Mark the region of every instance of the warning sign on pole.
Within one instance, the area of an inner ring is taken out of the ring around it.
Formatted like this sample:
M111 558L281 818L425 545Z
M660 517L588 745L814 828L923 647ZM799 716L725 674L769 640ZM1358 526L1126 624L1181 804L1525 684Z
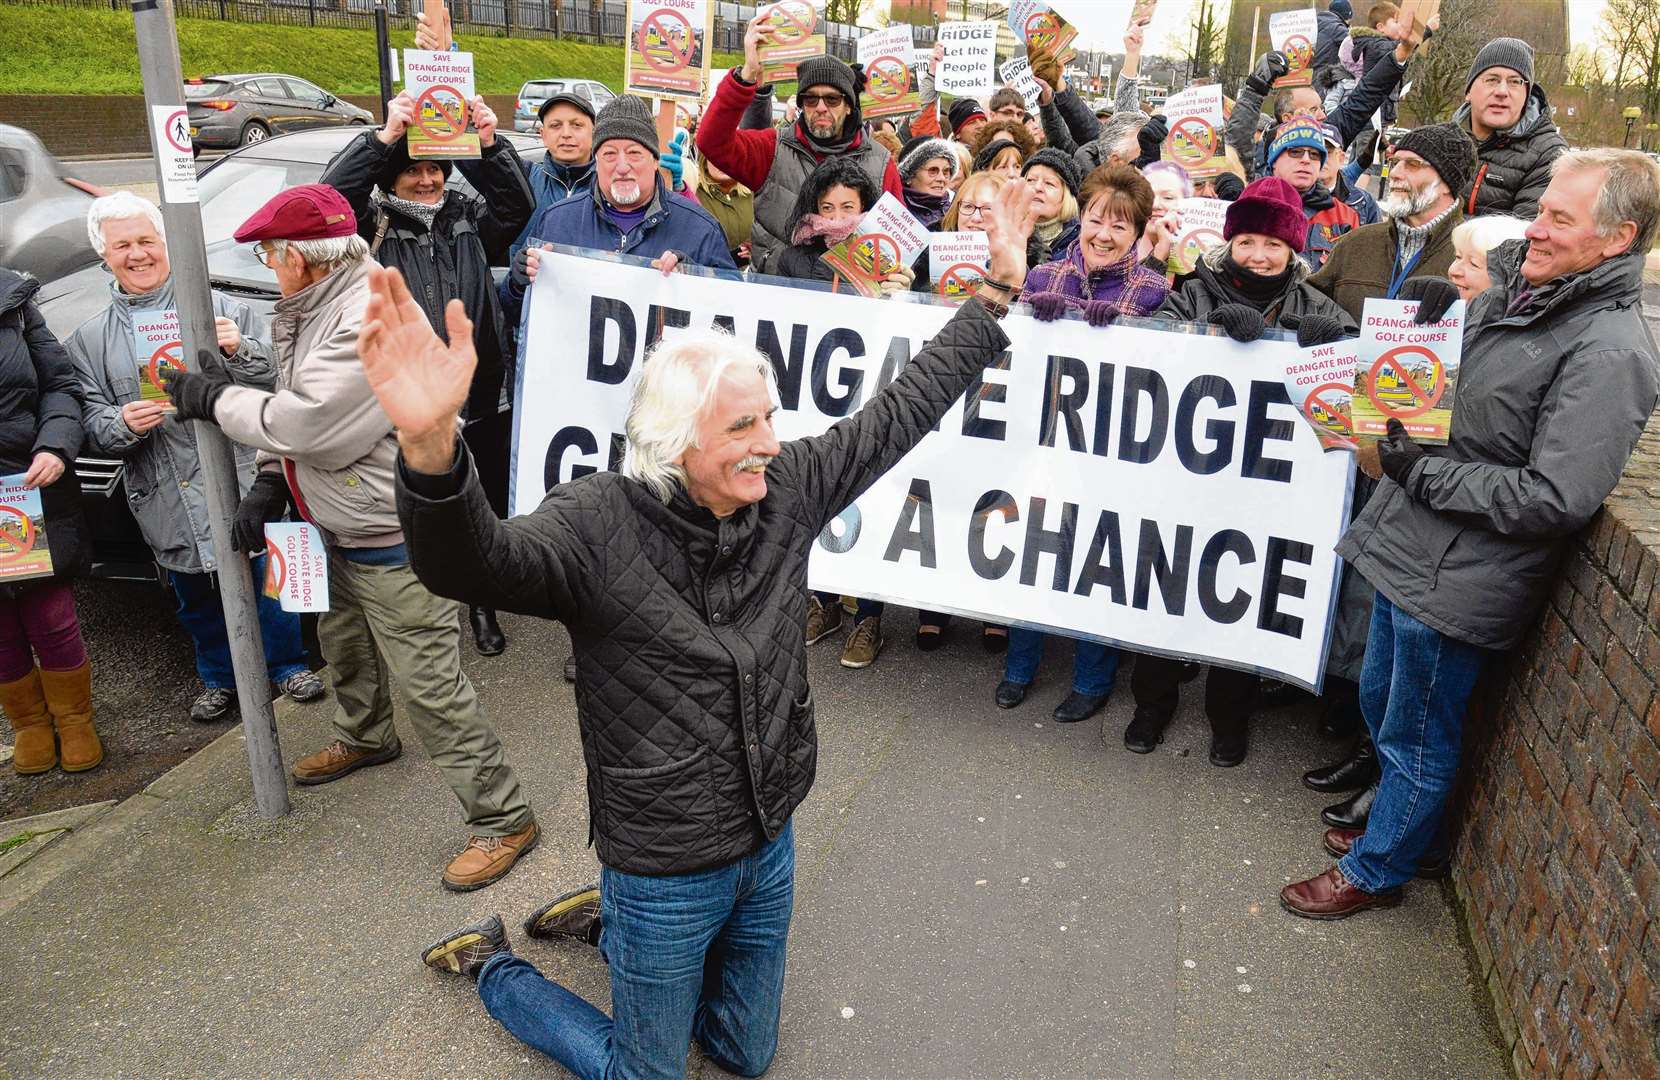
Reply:
M149 108L155 133L153 143L157 150L160 175L160 191L163 201L173 203L198 203L197 178L192 145L193 130L189 122L186 109L182 106L160 105Z
M885 192L876 204L861 220L851 236L828 250L821 258L837 272L853 291L868 297L880 296L882 282L899 268L912 266L927 246L929 232L893 194Z
M625 43L625 84L627 92L665 97L702 98L710 67L709 39L713 9L708 0L630 0L628 7L629 35Z
M1388 420L1398 419L1417 442L1442 445L1448 442L1455 403L1461 354L1465 304L1461 299L1453 304L1440 322L1419 325L1414 321L1419 305L1416 301L1369 299L1364 303L1354 384L1353 409L1355 433L1358 438L1376 439L1386 437Z
M928 237L929 271L935 294L954 303L961 303L968 298L987 271L990 256L988 235L982 232L960 231L930 233Z
M1168 133L1163 146L1163 157L1179 164L1195 179L1214 177L1226 171L1227 163L1224 146L1225 123L1222 88L1217 84L1187 88L1169 97L1163 110L1168 119Z
M827 53L824 19L824 0L778 0L762 8L759 13L764 25L771 31L771 39L763 39L758 48L763 84L794 80L799 61Z
M920 109L920 95L910 71L913 45L910 25L901 23L882 30L865 34L857 43L857 57L866 75L866 86L860 97L861 110L865 119L906 114Z
M24 486L24 474L0 476L0 578L9 581L50 576L54 571L47 543L45 519L40 489Z
M1305 9L1277 12L1269 15L1269 37L1273 49L1284 54L1290 64L1287 74L1273 81L1273 88L1295 87L1311 85L1313 77L1314 43L1317 36L1317 17L1313 6Z
M456 158L477 158L482 155L478 134L467 131L470 103L475 94L473 54L464 52L434 52L406 48L404 53L405 89L416 101L416 121L407 131L408 152L411 159Z

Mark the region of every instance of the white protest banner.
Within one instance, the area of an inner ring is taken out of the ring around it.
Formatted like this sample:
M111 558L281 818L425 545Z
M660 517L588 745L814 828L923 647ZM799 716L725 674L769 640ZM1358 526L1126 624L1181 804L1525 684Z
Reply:
M1046 0L1012 0L1008 8L1007 23L1018 39L1025 44L1028 55L1059 55L1077 37L1077 30L1058 14Z
M929 230L890 192L884 192L872 209L863 217L852 235L832 247L821 257L859 294L872 297L879 295L882 281L898 268L912 266L927 246Z
M1226 170L1227 164L1224 147L1225 123L1222 88L1218 83L1187 88L1169 97L1162 109L1168 119L1168 132L1164 144L1164 156L1180 165L1195 179L1214 177Z
M629 0L627 15L629 31L625 52L625 92L664 97L701 98L709 69L711 52L708 46L713 8L708 0Z
M9 582L52 576L53 564L47 540L47 526L40 487L25 485L25 473L0 476L0 579Z
M190 125L185 106L150 106L155 146L158 157L162 201L174 203L198 203L197 176L191 141L198 130Z
M329 610L328 561L326 545L314 526L307 522L274 522L265 524L267 566L264 590L266 595L278 600L283 611L291 612L323 612Z
M1034 112L1038 109L1042 88L1032 71L1028 58L1024 56L1017 56L1002 64L999 71L1002 82L1020 92L1026 103L1027 109Z
M1169 270L1178 275L1192 273L1204 253L1224 242L1225 217L1229 203L1224 200L1194 197L1180 200L1176 208L1180 214L1181 225L1173 240L1167 263Z
M826 53L826 35L824 23L825 0L778 0L757 11L758 15L771 31L771 36L762 40L758 48L758 56L762 66L762 83L794 80L798 61Z
M971 617L1085 636L1143 651L1202 658L1312 686L1320 682L1339 569L1333 546L1347 519L1353 457L1325 453L1284 392L1283 369L1297 346L1273 339L1242 345L1223 337L1118 323L1099 330L1076 318L1043 323L1018 310L1001 322L1013 345L976 378L930 434L829 526L814 545L811 587ZM551 485L622 464L624 420L642 358L661 335L720 325L771 357L779 382L778 436L786 440L818 435L924 362L923 347L954 312L932 301L879 300L709 274L661 275L638 262L558 248L544 257L529 298L516 390L513 507L528 512Z
M1358 340L1346 338L1338 342L1302 349L1296 359L1286 368L1285 382L1288 395L1299 408L1326 449L1355 449L1352 401L1357 360Z
M1465 301L1455 301L1441 321L1420 325L1414 322L1419 302L1368 298L1363 307L1354 383L1353 416L1355 434L1362 439L1384 439L1389 419L1398 419L1416 441L1444 446L1449 440L1460 366Z
M404 53L405 89L416 101L415 123L407 129L408 154L413 159L449 158L477 158L482 155L478 134L467 131L471 99L475 96L473 54L464 52L440 52L406 49Z
M920 94L910 71L913 48L910 24L900 23L883 30L866 33L856 43L857 58L866 74L867 84L860 97L861 112L866 119L907 114L920 109Z
M1290 66L1287 74L1276 79L1272 85L1276 88L1306 86L1312 84L1313 74L1314 45L1317 35L1317 16L1313 7L1272 13L1268 18L1270 42L1273 49L1285 55Z
M954 304L959 304L968 297L986 273L990 256L988 235L982 231L932 232L928 237L929 272L935 294Z
M141 400L162 402L171 409L171 400L162 385L161 374L163 370L186 371L179 315L175 309L148 309L133 312L133 330L134 356L137 363L140 395Z
M985 96L995 89L996 50L998 23L990 21L940 23L936 39L945 48L936 78L936 87L940 93L958 96Z

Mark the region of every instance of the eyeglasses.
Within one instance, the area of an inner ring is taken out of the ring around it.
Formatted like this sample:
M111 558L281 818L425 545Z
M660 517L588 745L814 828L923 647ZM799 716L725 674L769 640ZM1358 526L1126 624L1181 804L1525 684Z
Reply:
M1398 153L1390 162L1391 170L1408 171L1415 171L1430 167L1429 163L1418 157L1409 157L1402 153Z
M1300 146L1289 148L1282 153L1295 160L1320 161L1324 155L1318 150L1312 147Z
M831 109L837 108L843 105L846 99L841 93L802 93L798 99L802 107L809 108L821 105Z
M977 218L990 214L993 209L992 204L974 204L965 202L958 204L958 210L959 218Z
M273 268L274 250L267 246L267 242L261 241L253 244L251 249L255 259L268 268Z
M1492 91L1502 87L1516 93L1524 93L1527 89L1528 83L1524 79L1517 77L1505 77L1490 73L1479 80L1485 90Z

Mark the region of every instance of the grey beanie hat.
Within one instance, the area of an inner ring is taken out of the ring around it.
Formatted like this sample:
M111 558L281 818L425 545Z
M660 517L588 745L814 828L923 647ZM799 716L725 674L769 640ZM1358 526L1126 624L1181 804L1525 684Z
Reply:
M1469 71L1466 86L1466 91L1482 73L1493 67L1504 67L1517 71L1530 86L1534 81L1534 49L1526 42L1517 38L1501 37L1488 42L1478 53Z
M1465 190L1477 168L1477 152L1474 142L1461 125L1448 122L1413 129L1396 141L1393 146L1394 151L1404 150L1414 153L1434 168L1450 193L1456 198Z
M798 95L814 85L829 85L839 90L852 105L857 106L859 89L854 69L840 59L827 55L820 55L801 61L797 67Z
M661 155L656 125L649 106L643 99L622 94L609 102L598 112L593 133L593 148L596 154L605 142L615 139L627 139L642 144L655 158Z
M897 167L902 180L908 182L918 170L932 160L943 159L950 163L954 175L959 165L959 160L950 143L939 137L918 136L902 147Z

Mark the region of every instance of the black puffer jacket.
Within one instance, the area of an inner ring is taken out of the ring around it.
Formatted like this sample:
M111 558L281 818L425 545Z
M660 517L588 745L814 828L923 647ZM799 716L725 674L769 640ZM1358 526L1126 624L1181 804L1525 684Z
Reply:
M1549 183L1551 163L1568 150L1568 144L1551 118L1551 110L1542 86L1534 84L1519 121L1506 131L1496 132L1477 142L1478 170L1462 197L1465 215L1508 214L1529 220L1537 215L1539 201ZM1470 105L1466 101L1455 113L1452 121L1470 131Z
M0 267L0 476L27 472L37 452L49 451L64 461L66 471L58 481L41 489L48 544L57 578L84 572L90 564L91 545L80 503L80 488L73 464L82 447L82 389L69 354L47 328L32 299L41 287L36 280Z
M978 303L966 303L888 388L822 436L785 442L768 470L766 498L719 520L679 489L666 505L643 483L611 472L596 473L554 488L535 512L503 522L492 513L464 452L446 477L414 476L400 466L398 503L413 568L433 593L489 607L560 620L568 626L576 649L578 714L588 776L591 828L603 864L626 872L657 875L686 873L729 863L779 835L815 779L817 742L804 639L808 550L828 522L916 444L1008 343L1003 331Z
M373 246L378 263L399 269L440 337L447 335L443 309L450 299L460 298L474 324L474 340L478 363L465 411L468 419L481 419L511 406L511 356L503 345L512 337L505 326L490 266L506 266L511 245L530 219L535 205L519 157L506 139L498 137L478 161L459 161L454 164L483 199L447 185L445 198L430 230L418 221L371 198L382 175L402 147L386 147L372 130L353 142L330 163L321 181L338 189L352 205L361 235Z
M1228 245L1221 245L1205 253L1192 273L1179 278L1164 304L1153 317L1203 323L1211 312L1224 304L1242 302L1220 281L1222 257L1228 252ZM1294 256L1291 262L1294 271L1281 294L1269 303L1249 305L1260 310L1269 326L1284 325L1286 318L1315 314L1327 315L1342 323L1347 334L1357 330L1354 320L1334 301L1308 283L1309 272L1305 262Z

